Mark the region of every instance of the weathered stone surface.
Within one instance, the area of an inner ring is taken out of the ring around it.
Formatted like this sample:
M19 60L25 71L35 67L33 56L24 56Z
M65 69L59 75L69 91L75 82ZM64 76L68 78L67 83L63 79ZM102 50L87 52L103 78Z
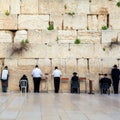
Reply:
M54 91L54 85L53 80L51 77L52 72L57 65L62 72L64 77L69 77L69 80L67 84L61 83L60 91L70 91L70 79L74 71L76 71L80 77L87 77L87 90L89 87L89 83L88 79L93 80L93 86L95 91L99 91L99 73L110 73L112 66L115 64L120 65L120 49L119 45L120 39L120 28L119 22L120 14L119 16L120 9L116 6L117 1L113 0L109 1L101 0L92 0L91 2L88 0L24 0L0 0L0 38L0 69L4 65L8 65L10 71L9 86L9 90L19 91L19 80L23 74L27 74L29 81L30 91L33 91L33 80L31 76L31 72L37 63L42 71L44 76L47 72L48 80L46 84L42 81L40 90L45 89ZM29 39L28 49L26 51L25 48L22 52L11 55L12 51L15 47L20 47L20 41L24 39ZM54 23L54 30L47 30L50 21ZM80 39L81 44L74 44L76 38ZM84 81L81 85L81 90L85 90ZM106 30L102 30L102 26L110 27ZM117 41L119 42L113 45L109 43ZM4 15L8 11L11 15ZM47 84L48 88L44 88Z
M63 1L65 0L55 0L57 1L53 0L49 0L50 14L63 14L64 12L64 2ZM54 6L54 7L53 8L53 6Z
M7 57L4 61L4 64L8 66L8 68L15 67L19 66L18 65L18 60L16 59L8 58L7 60Z
M28 66L33 65L34 67L37 63L36 64L36 59L19 59L17 64L19 65L17 66Z
M14 30L18 29L17 28L17 15L10 15L8 16L0 14L0 29Z
M77 34L76 30L58 30L58 38L61 40L75 40L77 36Z
M4 42L2 43L7 42L8 42L12 43L12 39L13 35L12 32L8 31L0 31L0 42Z
M87 16L84 14L76 15L76 14L72 16L73 15L65 14L64 17L64 29L71 29L69 30L76 29L80 29L81 30L86 29L87 25ZM71 12L71 14L72 14L72 13Z
M30 43L41 43L42 39L42 31L40 30L28 30L28 39Z
M119 22L120 18L120 14L117 14L117 16L114 12L114 14L111 14L110 17L110 25L112 29L120 29L120 23Z
M55 29L59 30L64 29L63 20L63 15L56 15L52 14L51 16L50 14L50 21L53 21L54 23L54 29Z
M10 6L11 10L10 8L10 14L20 14L20 0L10 0Z
M47 29L49 20L49 15L20 15L18 18L18 28L21 29Z
M50 14L50 8L51 6L49 4L49 0L39 0L38 9L38 13L41 14Z
M0 0L0 13L6 14L4 13L8 10L9 12L9 0Z
M94 53L95 55L94 44L78 44L80 45L76 44L71 44L71 48L70 46L71 49L70 54L71 58L73 56L77 58L93 58L93 55L95 57Z
M10 52L12 47L12 44L10 43L0 43L0 58L8 58L10 56Z
M38 0L26 0L28 1L24 0L21 0L21 14L38 14Z
M91 4L90 5L90 12L93 13L98 13L105 14L103 13L107 14L106 13L110 8L110 6L114 5L114 3L113 5L114 1L108 1L102 0L100 1L96 0L92 0ZM103 10L104 7L105 10ZM104 6L103 7L103 5L104 5Z
M120 31L118 30L102 30L102 43L107 43L114 42L118 40L118 35Z
M14 42L22 42L20 41L28 39L27 36L28 38L27 31L25 30L18 30L20 31L16 31L14 39Z
M101 30L103 26L106 26L107 28L107 21L108 23L107 19L107 15L105 14L106 15L102 14L103 15L95 14L89 14L88 17L88 24L87 29L92 30Z
M94 32L89 30L87 31L82 31L78 30L78 38L79 38L81 43L90 43L88 44L93 43L100 43L101 41L101 32L94 31Z
M68 1L70 0L64 0L64 5L66 6L65 13L68 13L73 12L79 14L84 13L86 13L84 14L89 13L89 1L87 0L82 0L78 1L72 0Z

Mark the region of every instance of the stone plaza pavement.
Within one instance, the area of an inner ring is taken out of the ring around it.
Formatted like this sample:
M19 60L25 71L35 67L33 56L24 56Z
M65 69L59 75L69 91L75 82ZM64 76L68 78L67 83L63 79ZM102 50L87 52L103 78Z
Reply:
M113 94L108 95L102 94L104 95L97 94L91 95L83 93L79 94L63 93L56 94L54 93L29 93L25 94L17 93L0 93L0 120L120 120L120 94L117 95Z

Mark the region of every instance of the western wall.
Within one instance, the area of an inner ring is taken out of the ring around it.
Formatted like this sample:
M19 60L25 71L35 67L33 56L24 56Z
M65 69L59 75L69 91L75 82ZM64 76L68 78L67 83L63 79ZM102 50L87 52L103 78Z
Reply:
M8 91L19 91L19 81L23 74L27 74L29 81L29 91L32 92L33 90L33 83L32 79L31 72L35 65L38 64L43 73L47 75L48 78L47 83L47 88L46 87L44 81L40 89L48 89L48 91L53 91L54 87L53 84L53 80L51 74L55 66L58 66L62 73L62 77L66 77L71 78L73 72L76 71L80 77L87 77L87 89L89 89L88 79L93 80L93 90L98 92L99 88L99 74L107 73L110 74L111 69L115 63L119 66L120 60L120 21L120 7L117 5L118 1L114 0L0 0L0 66L1 70L6 64L8 66L10 75L9 82ZM61 91L69 91L70 87L70 79L66 82L61 83ZM79 40L78 44L74 44L77 38ZM84 89L84 83L80 83L83 84L80 89ZM51 24L52 26L55 29L51 29ZM28 42L23 43L26 39Z

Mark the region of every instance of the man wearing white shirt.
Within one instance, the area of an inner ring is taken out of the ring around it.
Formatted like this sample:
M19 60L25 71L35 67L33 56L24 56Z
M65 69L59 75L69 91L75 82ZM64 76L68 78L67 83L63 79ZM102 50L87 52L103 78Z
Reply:
M6 65L2 71L1 77L2 87L2 92L7 92L8 83L8 79L9 75L8 68Z
M52 75L54 79L54 85L55 93L58 93L59 92L60 82L60 78L62 74L60 70L59 71L57 66L56 66L54 71L53 71Z
M38 68L38 65L36 65L34 69L32 71L33 80L34 86L34 90L35 94L36 92L39 93L39 88L42 75L42 71Z

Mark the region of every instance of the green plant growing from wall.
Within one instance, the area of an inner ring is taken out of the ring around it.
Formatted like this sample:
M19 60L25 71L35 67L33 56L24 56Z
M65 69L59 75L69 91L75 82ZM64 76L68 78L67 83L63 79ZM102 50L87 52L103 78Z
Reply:
M80 39L76 38L74 42L74 44L80 44Z
M105 26L102 26L102 30L107 30L108 29L107 26L103 25Z
M56 42L58 43L60 39L59 38L57 35Z
M53 22L49 22L49 27L46 29L50 30L54 30L54 23Z
M64 7L65 11L67 9L67 5L65 3Z
M103 50L104 51L107 49L104 47Z
M92 0L89 0L89 2L92 2Z
M119 8L120 6L120 2L119 0L116 4Z
M71 12L67 13L68 15L73 16L75 15L75 12Z
M87 25L87 30L89 30L89 27Z
M21 40L20 44L16 44L12 47L12 51L11 56L14 54L19 54L23 52L23 51L27 51L29 48L29 44L28 46L29 42L28 39L23 40L25 39Z
M6 9L5 15L8 16L10 15L10 12L7 10Z

